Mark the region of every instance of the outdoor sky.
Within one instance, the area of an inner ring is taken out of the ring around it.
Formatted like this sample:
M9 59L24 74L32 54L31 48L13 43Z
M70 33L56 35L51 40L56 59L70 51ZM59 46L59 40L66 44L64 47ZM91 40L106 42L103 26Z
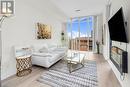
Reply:
M80 18L80 25L78 22L78 18L73 19L72 22L72 38L79 37L79 31L78 33L79 24L80 26L80 37L86 37L91 36L91 32L93 29L93 18L91 15L90 17L86 17ZM70 19L67 25L67 32L69 37L71 37L71 24Z

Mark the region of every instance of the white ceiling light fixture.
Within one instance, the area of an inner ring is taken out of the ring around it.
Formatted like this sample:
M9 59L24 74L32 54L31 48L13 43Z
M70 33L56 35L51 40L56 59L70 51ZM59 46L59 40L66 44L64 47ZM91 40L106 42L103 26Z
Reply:
M76 10L74 11L76 12L80 12L82 10L78 9Z

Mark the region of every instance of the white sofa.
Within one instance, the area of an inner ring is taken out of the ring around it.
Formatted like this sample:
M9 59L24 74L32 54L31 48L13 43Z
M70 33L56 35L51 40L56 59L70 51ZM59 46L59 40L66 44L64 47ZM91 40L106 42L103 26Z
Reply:
M33 45L32 59L32 63L33 65L37 65L42 66L48 68L55 63L66 56L66 54L67 48L65 47L59 47L52 45L53 46L48 46L44 44L43 45L39 44L40 45L37 44L35 45Z

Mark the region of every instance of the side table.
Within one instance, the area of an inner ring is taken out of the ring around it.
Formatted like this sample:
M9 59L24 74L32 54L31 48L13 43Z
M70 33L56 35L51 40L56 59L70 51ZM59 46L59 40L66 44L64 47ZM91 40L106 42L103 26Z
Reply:
M16 66L17 70L17 74L16 75L20 77L23 76L30 74L32 71L32 67L31 56L21 56L16 58L17 63Z

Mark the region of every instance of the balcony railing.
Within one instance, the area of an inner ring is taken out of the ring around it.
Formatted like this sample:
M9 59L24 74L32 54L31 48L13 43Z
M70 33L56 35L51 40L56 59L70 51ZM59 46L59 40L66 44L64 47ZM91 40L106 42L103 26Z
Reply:
M86 51L92 51L92 44L93 42L91 37L79 37L81 38L70 39L69 41L69 45L70 47L69 48L73 50Z

